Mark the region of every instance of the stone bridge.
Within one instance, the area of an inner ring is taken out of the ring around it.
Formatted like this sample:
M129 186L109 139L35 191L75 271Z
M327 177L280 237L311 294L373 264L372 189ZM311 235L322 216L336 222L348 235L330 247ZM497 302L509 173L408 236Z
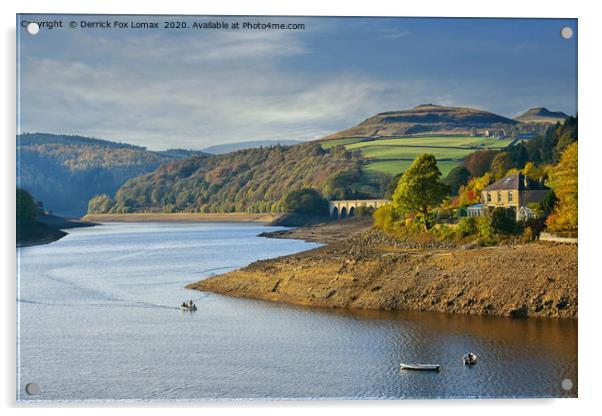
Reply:
M376 209L390 202L389 200L383 199L364 199L362 200L335 200L329 201L329 212L331 217L339 218L340 219L354 216L357 208L362 207L371 207Z

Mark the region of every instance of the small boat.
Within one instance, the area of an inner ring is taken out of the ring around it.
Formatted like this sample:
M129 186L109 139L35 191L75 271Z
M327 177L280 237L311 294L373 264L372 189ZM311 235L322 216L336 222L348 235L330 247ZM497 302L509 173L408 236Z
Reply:
M410 370L431 371L439 371L440 369L440 365L438 364L407 364L401 363L400 365L400 369Z
M472 365L476 364L477 360L477 358L476 354L472 353L469 353L463 356L463 361L464 365Z
M188 306L180 305L180 307L178 307L182 310L191 311L196 311L197 309L196 305Z

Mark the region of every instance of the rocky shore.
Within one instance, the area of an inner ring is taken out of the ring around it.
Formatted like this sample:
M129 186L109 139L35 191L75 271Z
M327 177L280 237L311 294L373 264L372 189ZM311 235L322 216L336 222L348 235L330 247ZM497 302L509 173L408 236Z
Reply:
M330 242L326 246L297 254L255 262L244 268L188 285L189 288L229 295L320 307L389 310L408 310L506 316L516 318L528 316L577 319L577 246L540 242L513 246L509 245L485 248L459 247L448 247L444 244L432 245L427 248L407 242L395 241L356 222L350 222L349 227L360 227L347 238L333 237L333 233L319 227L281 232L277 237L307 239L313 241Z

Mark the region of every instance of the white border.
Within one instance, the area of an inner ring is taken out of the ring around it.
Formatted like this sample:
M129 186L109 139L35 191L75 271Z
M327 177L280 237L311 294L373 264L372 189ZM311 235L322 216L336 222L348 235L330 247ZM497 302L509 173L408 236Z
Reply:
M244 409L251 414L304 414L311 413L326 414L343 409L347 414L363 414L373 411L391 413L408 412L433 413L449 415L486 412L492 415L522 412L566 415L570 412L591 410L600 402L598 390L601 371L598 350L600 346L599 298L602 293L599 261L595 260L602 244L600 183L602 146L600 76L602 72L600 53L602 20L593 2L503 0L496 2L461 0L431 0L427 2L390 2L375 0L361 2L313 0L298 1L256 0L241 0L193 2L184 0L109 1L89 0L85 2L29 0L1 2L2 40L3 53L2 78L4 96L2 102L2 124L5 128L2 141L1 222L3 272L1 276L4 313L2 317L3 350L0 384L3 406L12 408L9 413L27 414L42 411L50 415L81 414L80 405L61 410L60 405L51 405L47 409L15 405L15 248L14 216L15 160L15 13L54 13L211 14L373 16L540 17L579 17L579 70L580 162L580 221L582 225L580 234L579 281L579 399L543 400L423 401L391 402L354 401L350 402L263 402L190 404L212 413L234 414ZM118 405L136 414L160 414L167 410L161 403L153 405ZM109 406L91 405L87 413L98 414L107 412ZM193 409L178 409L188 412Z

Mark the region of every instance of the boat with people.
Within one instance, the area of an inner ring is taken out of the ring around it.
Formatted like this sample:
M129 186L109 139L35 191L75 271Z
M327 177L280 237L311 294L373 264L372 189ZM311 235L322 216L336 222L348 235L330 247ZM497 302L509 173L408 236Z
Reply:
M191 311L196 311L197 309L197 307L192 300L187 301L189 302L184 302L180 305L180 309L182 310Z
M477 360L477 358L476 354L470 352L463 356L463 361L464 365L468 365L468 366L476 364Z
M409 364L401 363L400 365L400 369L405 370L431 371L439 371L440 369L440 365L438 364Z

